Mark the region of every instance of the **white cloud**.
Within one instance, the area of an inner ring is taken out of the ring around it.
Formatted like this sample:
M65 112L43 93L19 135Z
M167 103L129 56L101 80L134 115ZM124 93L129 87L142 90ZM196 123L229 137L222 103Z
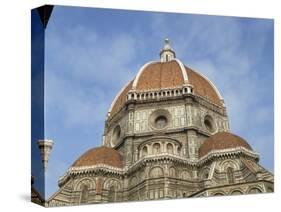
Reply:
M134 38L130 35L125 33L114 35L106 35L104 36L96 34L93 29L84 28L80 26L71 28L71 30L61 31L52 28L48 33L48 43L47 47L50 52L59 52L55 55L48 55L47 62L49 66L53 66L60 67L60 70L56 70L56 75L59 72L78 80L87 81L91 78L92 83L97 82L104 83L108 83L109 86L113 86L111 82L116 82L123 81L124 76L129 79L132 75L131 74L130 66L132 61L136 56L136 44Z
M205 16L205 18L197 16L186 19L186 17L178 18L176 22L172 22L167 16L162 15L157 17L152 22L152 29L159 29L175 38L172 42L178 56L184 63L207 76L217 86L225 100L229 117L230 127L232 131L245 138L260 152L262 161L267 161L267 165L273 161L273 129L269 128L273 126L273 109L272 102L267 102L272 96L272 85L268 83L273 70L261 70L259 66L265 62L263 55L268 44L270 24L264 22L259 20L252 21L252 24L242 25L246 22L239 19ZM154 35L160 37L156 31ZM263 71L267 71L268 75L264 74Z
M63 127L70 128L74 128L78 126L91 127L96 127L96 125L103 123L108 107L108 99L106 99L107 94L96 86L91 87L88 89L79 86L79 82L74 84L73 81L65 79L56 75L50 71L46 77L47 90L46 88L46 100L47 124L51 124L53 120L54 112L57 111L60 116L62 122L63 120Z
M110 104L110 102L125 83L134 77L133 72L136 68L132 62L136 56L136 43L134 38L128 34L124 33L115 35L110 35L102 37L96 34L93 29L84 28L80 26L62 31L51 28L47 35L46 80L46 101L48 108L58 109L65 116L63 117L65 127L73 127L79 125L85 126L103 122ZM101 87L107 88L101 91ZM52 53L57 52L57 54Z

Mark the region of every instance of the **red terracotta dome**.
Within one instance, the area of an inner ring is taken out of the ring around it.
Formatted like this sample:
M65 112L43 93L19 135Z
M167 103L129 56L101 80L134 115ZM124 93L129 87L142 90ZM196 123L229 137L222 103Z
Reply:
M90 166L100 164L104 164L115 167L120 168L124 167L123 166L123 158L121 154L117 151L114 149L107 147L104 146L95 148L89 150L77 159L72 166L73 167Z
M179 88L186 84L191 84L193 87L193 93L208 99L210 101L220 106L223 106L222 99L218 91L215 87L207 78L195 71L188 67L183 65L179 60L175 59L167 62L151 62L143 66L137 75L135 79L129 82L119 93L116 97L109 112L111 117L116 113L122 108L125 103L128 92L132 89L136 91L141 91L158 90L168 88Z
M189 68L183 64L180 60L176 59L176 55L174 50L171 47L168 39L165 40L164 48L160 52L160 61L154 61L146 63L139 71L135 78L126 85L118 94L115 98L111 106L109 111L109 115L112 116L118 112L124 105L126 101L128 94L130 90L137 93L149 91L157 91L162 89L166 89L181 88L190 84L193 88L193 94L203 97L207 99L211 102L220 106L224 106L221 95L212 82L203 75Z
M242 138L238 136L228 132L220 132L213 135L206 139L199 149L199 157L202 157L208 154L209 152L217 150L221 150L234 148L239 147L243 147L249 150L252 150L251 146Z

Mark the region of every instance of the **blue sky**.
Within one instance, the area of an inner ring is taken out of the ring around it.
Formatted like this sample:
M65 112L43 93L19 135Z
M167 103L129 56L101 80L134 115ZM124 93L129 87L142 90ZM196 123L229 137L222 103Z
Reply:
M53 139L55 143L51 153L47 172L46 185L47 198L57 190L57 180L78 157L90 148L101 145L105 117L108 109L115 96L122 87L126 83L135 76L142 65L150 60L159 60L159 51L162 47L164 39L168 37L179 59L188 66L206 75L217 86L225 100L231 131L247 140L254 149L260 153L260 163L270 171L274 171L273 155L274 141L274 119L273 108L274 100L273 79L274 75L273 70L273 20L214 16L194 15L117 10L56 6L49 21L45 36L46 47L45 68L45 95L46 105L45 134L47 138Z
M31 158L31 174L34 178L34 186L44 199L45 189L45 177L40 154L37 143L38 139L44 138L44 70L44 29L38 13L37 10L32 10L31 13L32 24L31 29L31 34L32 46L31 50L32 54L31 73L32 84L31 85L32 90L31 94L32 112L31 117L32 123L31 128L32 126L31 149L32 153Z

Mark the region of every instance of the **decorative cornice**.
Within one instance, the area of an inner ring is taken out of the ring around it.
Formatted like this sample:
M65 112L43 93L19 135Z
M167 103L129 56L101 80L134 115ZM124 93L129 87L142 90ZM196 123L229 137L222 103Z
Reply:
M200 158L201 159L197 162L200 164L203 164L207 162L208 161L212 160L212 159L224 156L229 157L237 155L244 154L244 155L254 159L257 160L259 159L259 154L255 152L239 146L240 147L224 149L220 150L213 150L211 151L206 155Z
M144 104L142 103L151 104L156 104L163 101L179 100L183 100L187 98L188 97L192 97L201 105L205 107L222 115L227 116L225 106L220 105L213 102L207 98L199 95L195 94L191 91L192 85L188 84L186 84L183 86L175 87L160 89L139 90L137 91L132 89L128 92L127 97L127 98L124 104L115 114L108 116L107 117L107 121L111 122L112 120L116 120L120 113L124 112L124 108L128 105L133 103L134 104ZM113 106L115 101L114 100L112 104ZM134 97L131 97L133 93ZM110 108L109 113L109 115L111 110ZM150 94L154 95L152 96L152 98ZM170 93L169 95L166 93ZM157 94L156 96L153 94Z
M95 165L89 166L71 167L67 170L65 174L59 178L59 184L64 184L65 182L69 177L71 175L85 174L99 171L103 171L109 173L120 175L124 174L124 169L115 167L100 163Z
M171 161L182 164L192 167L196 167L198 168L208 162L225 157L229 158L230 157L234 157L242 155L242 154L247 157L257 160L259 157L257 153L249 150L243 147L237 147L235 148L212 151L203 157L196 160L192 160L184 158L181 156L168 153L162 153L155 155L148 155L141 158L130 166L123 168L118 168L110 166L106 164L99 164L91 166L72 167L71 166L63 176L59 178L59 185L65 184L70 177L70 176L75 175L93 173L100 171L113 174L120 175L128 174L143 166L149 162L163 161L163 162L167 161Z
M257 181L249 182L241 182L233 184L225 185L227 184L217 186L213 186L207 187L204 188L199 190L199 191L193 193L188 197L194 197L204 192L209 191L214 189L218 189L223 188L225 190L227 188L237 187L236 188L239 186L240 188L243 185L257 185L259 183L268 183L273 184L273 182L268 180L255 180Z

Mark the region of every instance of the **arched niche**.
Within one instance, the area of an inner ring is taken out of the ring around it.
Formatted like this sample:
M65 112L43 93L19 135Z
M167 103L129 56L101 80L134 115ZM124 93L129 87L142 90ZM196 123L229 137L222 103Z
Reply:
M137 185L138 181L137 177L135 176L133 176L130 180L130 186L132 187L136 185Z
M156 178L163 177L164 176L164 172L162 168L160 167L155 167L151 168L151 169L149 173L149 176L152 178Z
M201 171L200 175L200 179L203 180L207 180L209 178L209 174L210 170L208 167L206 167Z
M74 190L77 191L82 191L83 186L85 185L87 186L89 190L95 189L96 185L95 180L90 178L82 178L84 179L80 179L76 184L74 187Z
M108 202L113 202L118 201L118 192L121 191L121 184L118 180L114 179L109 179L105 181L104 186L105 194L107 193Z
M248 192L246 193L251 194L263 193L261 189L257 187L251 187L248 191Z
M148 154L148 150L147 146L144 146L142 149L141 153L143 158L145 156Z
M175 168L174 167L170 167L169 170L169 176L175 178L177 173Z
M120 141L121 133L121 128L118 124L114 129L112 133L111 142L112 146L115 146Z
M218 169L222 172L226 172L228 167L234 168L233 169L233 171L239 170L240 168L240 166L238 162L230 159L226 160L225 160L220 163L219 166L220 169Z
M221 192L217 192L212 195L214 196L224 196L225 194Z
M241 191L236 189L236 190L231 191L230 194L233 195L242 195L244 193Z
M191 178L190 175L190 174L187 170L183 170L181 173L181 179L182 179L186 180Z
M80 204L84 204L88 203L89 192L89 188L88 185L84 184L82 186L80 197Z
M171 143L167 143L166 145L167 153L172 154L174 154L174 148L172 144Z
M118 190L122 189L121 188L121 183L116 179L109 179L105 181L103 187L105 190L109 190L110 187L113 186Z
M161 151L161 147L160 143L156 142L158 143L154 143L152 146L152 150L153 154L159 154Z
M232 167L228 167L226 170L227 180L228 180L228 184L234 184L235 183L234 170Z

